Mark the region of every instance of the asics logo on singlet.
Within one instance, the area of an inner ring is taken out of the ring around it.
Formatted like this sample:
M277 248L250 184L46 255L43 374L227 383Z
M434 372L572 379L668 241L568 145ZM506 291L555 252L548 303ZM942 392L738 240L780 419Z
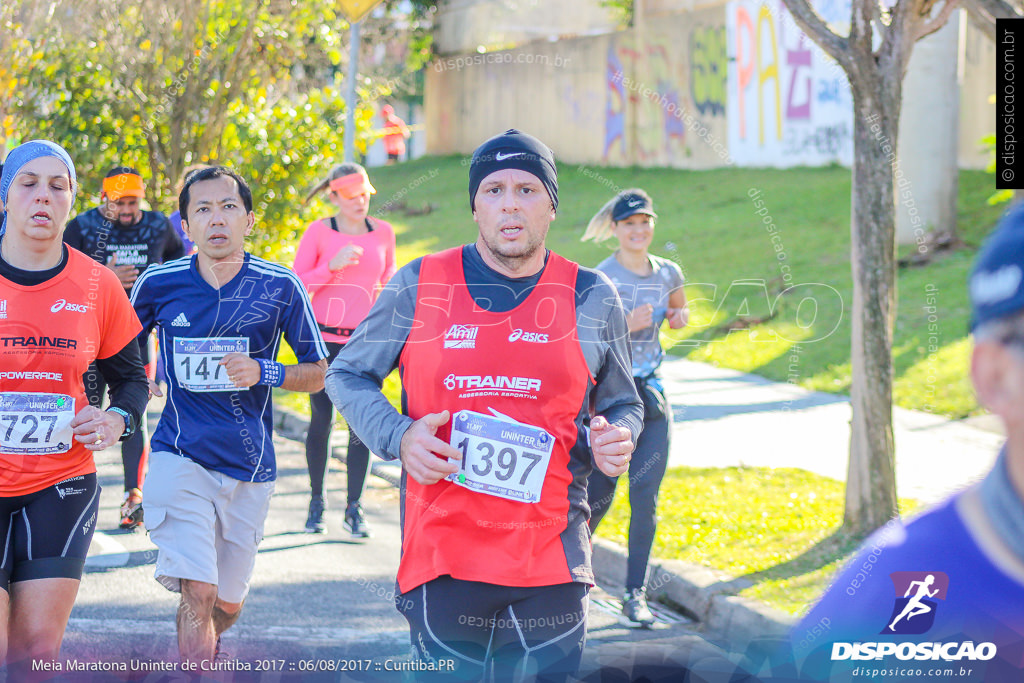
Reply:
M509 336L507 341L511 342L520 341L536 343L548 343L549 335L541 333L524 331L520 328L516 328Z
M444 344L444 348L475 348L475 343L479 330L478 326L472 325L453 324L445 333Z
M58 299L51 307L51 312L56 313L62 310L81 313L88 313L88 307L83 304L68 303L65 299Z
M526 394L532 391L539 391L541 387L541 379L522 377L468 375L460 376L451 373L444 379L444 384L447 390L464 389L480 390L489 389L506 391Z

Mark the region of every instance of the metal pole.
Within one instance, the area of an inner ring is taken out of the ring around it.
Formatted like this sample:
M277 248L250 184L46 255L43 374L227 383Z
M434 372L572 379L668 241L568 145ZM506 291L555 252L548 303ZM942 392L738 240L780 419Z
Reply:
M358 60L361 22L355 22L350 25L350 50L349 69L347 81L346 104L346 115L344 131L344 161L354 161L355 116L356 108L356 81L358 70Z

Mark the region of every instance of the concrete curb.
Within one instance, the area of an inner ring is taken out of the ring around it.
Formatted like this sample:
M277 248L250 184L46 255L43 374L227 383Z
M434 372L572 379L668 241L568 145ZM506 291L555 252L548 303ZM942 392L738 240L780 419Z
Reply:
M758 638L783 636L795 624L796 618L757 601L732 594L753 584L720 571L676 560L654 561L649 565L648 594L651 598L674 606L702 624L706 632L727 637L731 642L743 644ZM626 580L627 550L616 543L600 538L593 538L593 564L596 577L621 586ZM294 411L274 405L274 428L277 435L304 443L309 421ZM398 487L401 470L376 458L372 465L372 473ZM331 455L344 462L345 449L336 447Z
M707 633L727 636L730 642L744 644L758 638L784 636L795 622L796 618L760 602L733 594L754 584L714 569L677 560L652 560L649 567L647 587L649 597L676 607L702 624ZM625 547L608 540L594 537L593 542L593 564L595 573L599 579L620 585L624 585L628 553Z

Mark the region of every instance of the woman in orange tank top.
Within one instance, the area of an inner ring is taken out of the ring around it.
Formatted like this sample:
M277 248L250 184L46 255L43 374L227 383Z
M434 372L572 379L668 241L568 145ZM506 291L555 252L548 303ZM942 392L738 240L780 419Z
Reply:
M56 661L83 570L88 547L95 528L100 495L92 453L106 448L131 435L146 402L147 386L136 340L141 326L115 273L61 242L77 187L73 162L62 148L48 141L31 141L10 152L0 177L0 200L6 210L0 244L0 414L0 566L0 658L6 662L9 680L32 681L46 672L33 672L32 661ZM88 404L81 375L96 358L112 369L111 409L104 411Z

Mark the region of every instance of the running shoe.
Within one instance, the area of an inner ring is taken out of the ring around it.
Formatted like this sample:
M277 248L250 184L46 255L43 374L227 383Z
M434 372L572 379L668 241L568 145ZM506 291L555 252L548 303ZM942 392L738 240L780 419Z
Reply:
M310 501L308 515L305 528L308 533L326 533L327 529L324 517L326 506L325 498L321 495L313 495Z
M647 604L645 592L645 588L640 588L631 590L624 595L622 611L623 615L630 621L643 627L648 628L654 625L655 619Z
M141 526L144 521L144 512L142 504L142 493L140 489L136 488L130 490L125 492L124 502L120 508L120 519L119 528L126 530L133 530Z
M222 650L221 643L221 636L218 635L216 640L213 661L216 662L224 662L229 661L233 658L228 653Z
M352 537L357 538L368 538L372 535L370 529L364 518L360 503L349 503L346 509L344 521L344 528L349 531Z

